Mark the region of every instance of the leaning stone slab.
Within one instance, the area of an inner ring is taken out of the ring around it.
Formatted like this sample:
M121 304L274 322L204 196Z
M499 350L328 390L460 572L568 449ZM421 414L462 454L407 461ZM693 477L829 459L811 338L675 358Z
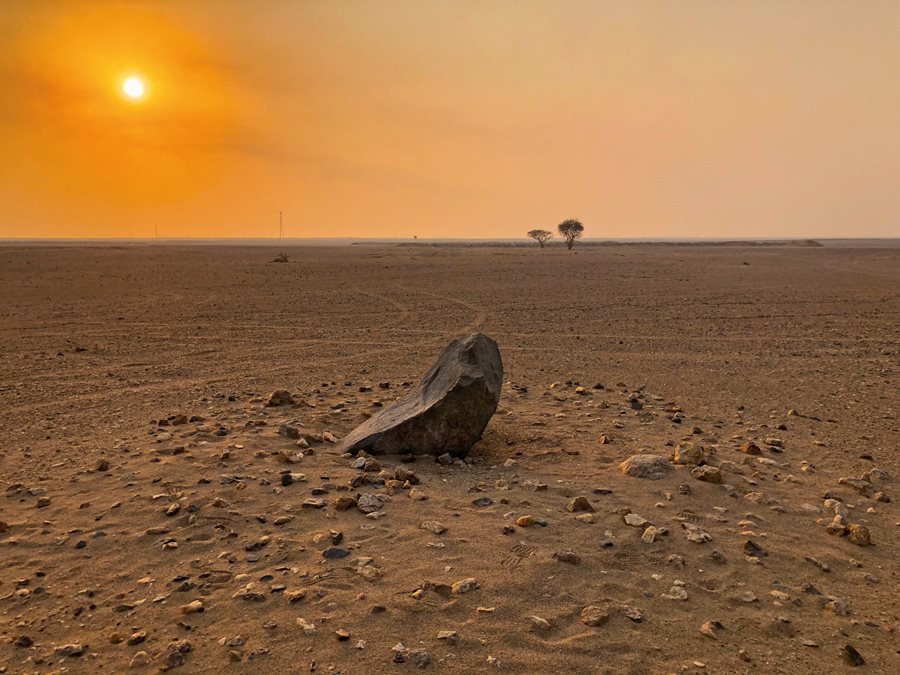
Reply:
M373 455L398 454L441 455L447 453L455 457L463 457L480 438L499 402L503 373L502 360L496 343L480 332L452 341L443 351L420 382L408 395L374 415L351 432L343 441L343 450L353 453L364 451Z

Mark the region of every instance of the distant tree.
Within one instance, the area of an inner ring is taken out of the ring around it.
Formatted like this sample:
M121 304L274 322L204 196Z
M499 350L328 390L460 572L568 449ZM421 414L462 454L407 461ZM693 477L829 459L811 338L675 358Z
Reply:
M565 239L567 247L570 251L573 248L575 240L581 237L584 230L584 226L580 221L573 219L567 219L558 225L558 230L561 236Z
M552 238L553 234L546 230L538 229L528 231L527 236L536 240L539 244L542 249L546 242Z

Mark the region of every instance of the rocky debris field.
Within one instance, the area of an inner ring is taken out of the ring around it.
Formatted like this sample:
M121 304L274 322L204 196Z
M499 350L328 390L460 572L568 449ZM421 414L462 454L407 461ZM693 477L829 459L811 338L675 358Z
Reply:
M531 316L574 322L550 337L543 352L521 337L509 308L470 296L451 273L433 291L438 307L393 306L397 318L426 327L432 315L436 337L393 352L389 333L360 347L307 340L255 346L254 293L236 294L214 268L177 282L163 297L107 297L98 287L81 319L52 303L33 316L20 309L29 294L65 298L98 271L55 267L34 251L2 252L16 266L30 255L66 288L33 279L5 302L0 463L0 671L5 672L454 672L843 672L896 672L900 666L898 448L895 346L900 288L885 275L875 308L867 285L824 284L818 309L851 294L868 329L864 342L852 339L827 317L828 344L812 343L814 317L794 318L789 338L765 320L736 319L726 354L716 346L695 361L686 345L701 332L694 307L682 348L642 355L622 346L647 314L632 307L586 321L592 335L577 335L573 317L548 305L531 308ZM359 423L408 392L451 331L446 305L462 311L461 329L479 328L496 339L507 366L498 409L482 439L466 458L345 453L341 442ZM331 251L313 286L344 273L418 267L418 253ZM207 356L188 335L210 310L188 288L199 283L237 313L251 335L239 341L233 315L220 332L220 350ZM429 274L463 264L490 289L500 271L476 250L461 261L453 250L431 255ZM729 295L719 281L694 292L697 298L753 303L744 278ZM785 252L717 252L708 268L745 259L764 265ZM376 324L371 316L346 314L323 300L317 322ZM659 277L671 259L630 252L634 269ZM584 275L613 253L603 251L541 264L577 264ZM126 277L144 264L174 265L155 256L121 272L102 254L86 252ZM132 321L143 311L147 326L115 331L116 315ZM754 306L740 313L781 312L782 305ZM865 273L841 258L847 280ZM626 293L612 266L610 293ZM248 257L271 258L271 251L238 250ZM672 294L671 282L659 281L657 294ZM790 273L806 280L801 264ZM180 253L186 271L192 254Z

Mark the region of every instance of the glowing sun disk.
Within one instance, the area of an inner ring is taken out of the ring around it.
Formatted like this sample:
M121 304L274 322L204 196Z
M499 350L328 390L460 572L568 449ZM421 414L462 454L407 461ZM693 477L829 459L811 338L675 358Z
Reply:
M125 96L131 99L136 100L143 98L146 90L145 85L142 79L136 76L132 76L125 79L122 85L122 90Z

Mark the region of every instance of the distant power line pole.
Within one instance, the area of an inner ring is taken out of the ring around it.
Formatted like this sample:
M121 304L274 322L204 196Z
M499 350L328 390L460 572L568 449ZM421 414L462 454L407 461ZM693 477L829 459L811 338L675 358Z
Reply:
M280 210L279 213L279 238L282 239L284 238L283 219L283 214Z

